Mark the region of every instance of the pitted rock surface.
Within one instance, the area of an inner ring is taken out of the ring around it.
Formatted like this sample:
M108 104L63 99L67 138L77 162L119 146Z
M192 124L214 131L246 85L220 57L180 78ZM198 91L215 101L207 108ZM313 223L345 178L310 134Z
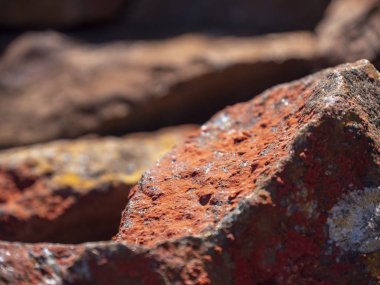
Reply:
M84 241L108 239L116 232L121 210L127 199L130 187L136 184L143 172L174 145L182 140L193 129L192 125L174 128L169 128L151 134L145 133L131 135L121 138L85 138L74 140L66 140L27 147L12 149L0 153L0 239L30 242L44 241L67 242L80 242Z
M132 191L122 219L119 232L115 239L137 245L150 246L169 240L190 236L196 236L205 239L215 235L225 237L224 249L234 267L234 280L241 285L247 282L287 284L292 280L296 283L323 281L344 284L350 280L370 280L371 273L359 265L361 256L354 261L339 255L344 251L329 237L327 221L330 209L348 192L376 185L380 182L378 160L379 149L380 97L379 73L368 61L364 60L323 71L297 81L272 88L250 101L230 107L219 113L201 128L199 133L163 157L157 165L144 174L139 184ZM348 250L353 255L358 253L357 248L353 247ZM343 268L346 275L342 276Z
M380 183L380 134L380 74L366 59L323 71L290 83L274 87L248 102L229 107L217 114L196 133L163 157L156 165L145 173L139 183L131 192L115 241L102 243L87 243L75 246L40 244L33 245L0 242L0 259L4 262L0 269L0 280L9 283L28 280L34 285L53 278L57 284L109 284L109 282L151 284L340 284L378 284L380 256L376 239L378 231L378 187Z

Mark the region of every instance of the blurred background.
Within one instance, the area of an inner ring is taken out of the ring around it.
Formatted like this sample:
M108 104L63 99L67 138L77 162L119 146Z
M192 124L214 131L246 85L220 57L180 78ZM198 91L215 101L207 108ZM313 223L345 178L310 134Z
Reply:
M0 149L63 138L72 138L91 133L103 135L120 135L137 131L155 130L161 127L186 123L202 123L224 106L248 99L271 86L301 77L321 68L366 57L379 67L380 8L377 0L189 0L176 1L172 0L153 1L149 0L0 0Z

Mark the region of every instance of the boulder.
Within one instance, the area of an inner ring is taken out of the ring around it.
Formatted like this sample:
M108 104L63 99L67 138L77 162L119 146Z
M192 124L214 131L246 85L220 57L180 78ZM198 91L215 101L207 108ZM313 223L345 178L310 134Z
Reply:
M137 186L132 189L115 241L125 241L130 244L151 247L164 242L191 236L210 242L209 251L220 251L223 262L219 264L211 259L211 265L201 267L213 284L220 284L213 280L213 269L222 271L227 275L224 284L373 284L377 278L380 244L376 239L379 233L378 212L380 197L379 155L380 145L379 127L380 121L380 82L379 73L368 61L364 60L323 71L297 81L272 88L250 101L230 107L217 114L201 128L198 134L163 157L156 166L145 173Z
M0 153L0 240L34 242L43 241L73 243L96 240L109 240L117 231L121 211L127 201L130 188L137 183L145 169L152 166L159 157L166 152L175 144L181 141L193 129L192 125L165 129L152 134L144 133L131 135L121 138L112 137L104 138L83 138L75 140L65 140L27 147L12 149Z
M0 279L6 283L22 283L36 284L48 281L54 284L107 284L111 283L168 284L378 284L380 258L379 258L380 148L380 74L366 59L322 71L299 80L271 88L250 101L227 108L217 114L184 142L162 157L157 164L145 173L138 184L132 189L114 242L88 243L77 245L25 244L0 242Z
M190 35L164 40L96 45L81 44L55 33L31 33L23 36L10 45L0 62L0 120L2 124L0 131L0 148L15 146L46 141L59 138L73 138L86 133L113 134L123 134L127 132L157 129L163 126L185 123L203 122L215 112L228 104L251 98L255 94L277 83L297 78L310 72L315 53L315 38L309 33L293 33L255 38L238 38L230 37L214 38L197 35Z
M326 15L317 28L317 32L319 40L319 52L324 60L329 64L335 64L350 61L358 60L364 58L369 59L378 68L380 68L380 2L377 0L333 0L326 11Z

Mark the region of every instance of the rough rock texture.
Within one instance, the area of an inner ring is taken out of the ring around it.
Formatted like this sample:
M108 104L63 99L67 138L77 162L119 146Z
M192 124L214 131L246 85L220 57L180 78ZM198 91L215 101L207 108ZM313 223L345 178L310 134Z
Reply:
M312 30L322 17L325 9L330 0L312 0L308 1L298 0L270 0L266 1L256 0L184 0L180 1L170 0L163 0L159 2L150 0L132 0L129 5L126 20L131 27L138 31L142 30L151 34L159 32L172 32L195 31L193 30L204 31L206 30L216 32L247 34L275 32L294 30Z
M87 0L41 0L37 1L19 0L1 0L0 5L2 8L0 11L0 25L4 27L47 27L51 28L72 27L81 24L107 20L115 16L123 6L124 0L113 0L109 1L99 0L95 1Z
M112 283L131 284L378 284L380 261L378 235L379 231L380 135L380 75L369 62L364 60L323 71L297 81L272 88L250 101L230 107L217 114L194 135L166 155L151 169L145 173L139 184L131 192L115 242L61 246L44 244L30 245L0 242L0 279L5 283L22 283L35 284L48 281L54 284L107 284Z
M156 160L171 148L175 144L181 141L194 127L189 126L167 129L151 134L141 134L131 135L124 138L86 138L70 141L61 141L4 151L0 155L0 240L32 242L43 241L72 243L95 240L109 240L117 231L117 226L120 220L120 214L127 200L130 187L136 184L144 170L153 165Z
M368 59L378 68L380 68L380 1L376 0L333 0L328 8L324 20L317 26L317 31L319 38L319 49L321 54L329 64L333 64L357 60L364 58Z
M162 41L122 43L97 46L75 43L55 33L43 33L41 34L28 34L15 41L9 48L0 62L0 120L2 124L0 131L0 148L50 140L55 138L72 137L91 132L110 134L146 130L184 122L202 122L227 104L249 98L274 84L296 78L310 72L316 46L314 37L307 33L293 33L255 38L210 38L202 36L190 35Z
M0 242L0 283L5 284L127 284L209 284L209 280L206 274L199 276L203 265L211 261L211 256L207 256L203 259L197 251L205 248L198 240L184 239L178 242L162 244L150 250L113 242L89 243L74 246L70 245L38 244L33 245L16 243ZM215 274L217 284L224 284L222 271ZM187 263L184 267L183 261Z
M203 126L200 133L162 158L157 165L144 174L139 184L132 190L116 240L147 246L191 235L215 241L215 246L221 247L232 280L238 284L347 284L367 284L378 275L377 268L374 272L369 260L380 248L378 240L378 197L374 202L376 206L357 201L358 194L344 198L355 190L363 196L379 197L379 166L380 82L379 73L365 60L353 64L340 66L291 83L272 88L251 101L231 107L219 113ZM353 225L350 220L342 221L342 216L354 206L364 209L350 213L359 225ZM372 220L373 226L367 225Z

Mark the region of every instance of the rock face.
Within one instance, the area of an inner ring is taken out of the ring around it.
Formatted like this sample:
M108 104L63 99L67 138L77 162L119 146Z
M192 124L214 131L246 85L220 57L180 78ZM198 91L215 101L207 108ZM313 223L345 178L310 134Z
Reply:
M124 138L103 138L81 139L70 141L61 141L5 151L0 154L0 240L32 242L43 241L74 243L95 240L109 240L117 231L117 226L120 220L120 213L127 200L130 187L136 184L144 170L153 165L155 161L175 144L181 141L193 127L185 127L166 129L153 134L130 135Z
M380 68L380 2L377 0L334 0L328 8L324 20L317 26L317 31L319 38L319 49L321 54L329 64L333 64L356 60L364 58L371 60L376 67Z
M340 66L291 83L272 88L251 101L231 107L219 113L203 126L199 134L162 158L157 165L144 174L138 186L133 189L122 220L116 240L136 245L151 246L170 240L193 236L212 242L224 256L230 279L236 284L320 284L345 284L349 282L365 284L377 276L369 260L375 256L380 247L376 238L378 231L379 171L380 78L378 72L365 60L356 63Z
M377 284L380 264L378 235L379 231L380 135L380 74L367 60L329 69L290 83L274 87L248 102L229 107L217 114L196 133L163 157L156 165L144 174L138 185L132 189L115 242L82 244L77 246L44 244L30 245L4 242L0 243L0 259L4 262L0 269L0 279L5 283L16 283L21 280L33 284L49 281L57 283L80 284L138 283L145 284Z
M191 35L160 41L124 43L98 46L80 44L53 33L23 35L11 45L4 55L0 63L0 120L2 124L0 132L0 148L45 141L58 138L72 138L85 133L115 134L152 129L184 122L202 122L225 105L250 98L262 90L280 82L294 79L310 72L315 53L315 38L307 33L292 33L281 35L241 39L231 37L223 38L213 38Z
M103 21L114 17L123 6L124 0L113 0L109 1L99 0L95 1L83 0L42 0L34 2L22 0L6 1L8 0L1 0L0 5L2 8L0 12L0 25L4 27L40 27L59 28L76 26L80 24Z

